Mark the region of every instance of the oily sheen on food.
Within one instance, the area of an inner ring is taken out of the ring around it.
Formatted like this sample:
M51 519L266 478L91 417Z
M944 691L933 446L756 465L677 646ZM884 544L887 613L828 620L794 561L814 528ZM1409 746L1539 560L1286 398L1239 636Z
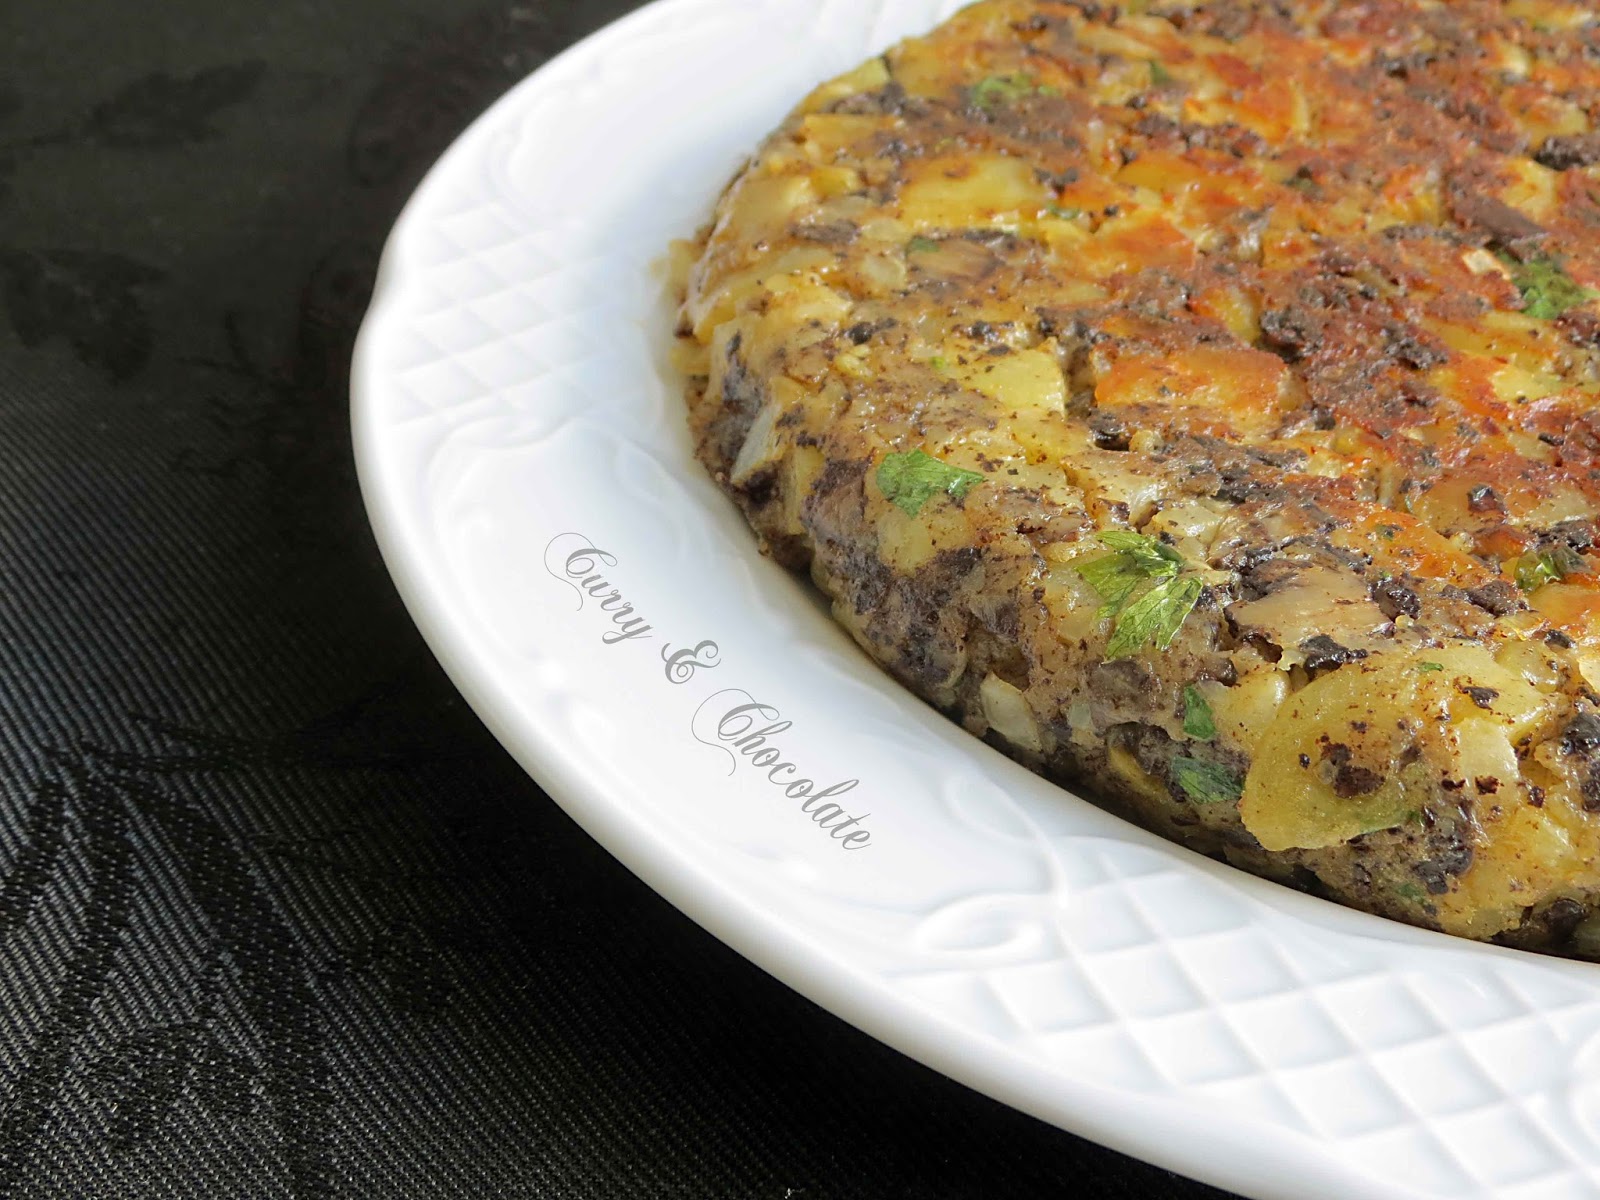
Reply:
M1600 11L1554 0L1391 0L1101 4L988 0L815 91L755 152L684 259L680 344L697 452L776 558L810 574L861 646L906 686L1018 760L1199 851L1363 909L1469 937L1586 954L1600 945L1600 613L1596 515L1600 489Z

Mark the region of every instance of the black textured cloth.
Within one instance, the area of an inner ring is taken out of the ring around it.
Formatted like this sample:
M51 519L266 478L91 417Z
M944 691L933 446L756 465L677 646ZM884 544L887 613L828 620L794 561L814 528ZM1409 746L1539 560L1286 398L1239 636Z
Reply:
M223 0L6 0L0 7L0 1064L0 1195L7 1197L503 1197L795 1200L1218 1196L1020 1116L902 1058L791 993L695 927L604 854L497 747L446 682L400 606L365 526L347 435L347 363L383 237L425 167L488 102L554 52L633 6L625 0Z

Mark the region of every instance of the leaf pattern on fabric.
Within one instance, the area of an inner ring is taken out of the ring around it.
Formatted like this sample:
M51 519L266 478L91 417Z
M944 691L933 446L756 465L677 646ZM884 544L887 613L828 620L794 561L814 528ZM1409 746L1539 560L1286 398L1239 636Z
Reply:
M0 1197L137 1199L200 1194L267 1200L628 1194L646 1177L698 1195L757 1195L769 1169L702 1153L705 1138L790 1127L813 1107L753 1085L771 1064L738 1058L785 1039L727 1037L730 1010L810 1035L811 1005L753 972L704 1003L696 982L728 977L731 953L690 929L549 804L450 688L395 597L362 515L351 465L347 373L379 246L416 175L498 94L578 35L638 5L636 0L431 0L411 6L180 3L96 11L23 0L0 74L0 338L9 419L0 506L9 577L0 598L7 662L0 681ZM864 1125L833 1125L852 1163L870 1159L897 1085L870 1077ZM1005 1146L1005 1124L978 1111L940 1126L934 1137ZM800 1098L831 1084L829 1057L800 1056ZM687 1031L686 1050L641 1072L635 1055ZM1047 1163L1055 1144L1041 1128L1020 1160ZM675 1081L667 1101L635 1094L665 1073ZM641 1127L641 1112L696 1123Z
M504 89L527 74L543 60L538 45L548 37L548 20L543 9L514 5L507 9L478 12L453 28L431 32L389 62L359 110L347 148L350 170L357 181L371 187L397 179L411 164L431 161L481 107L486 87Z
M82 362L118 382L131 378L149 362L154 336L139 290L166 278L164 272L118 254L62 249L33 252L0 249L0 287L11 324L22 345L33 349L56 337L64 338Z
M37 783L27 811L19 846L6 872L0 875L0 942L25 923L38 905L55 872L67 842L67 790L60 779L50 778Z
M375 936L353 946L331 961L323 973L326 979L365 978L376 983L396 1006L409 1013L425 1018L437 1015L458 991L459 981L450 969L435 936L412 920L393 921Z
M53 1101L72 1075L74 1046L93 1020L95 1007L110 982L130 917L134 888L134 858L127 834L127 812L118 788L103 775L75 762L60 764L41 787L42 794L60 799L62 828L71 830L78 874L84 879L80 925L68 944L54 988L37 998L38 1008L25 1062L10 1081L0 1111L0 1194L8 1194L7 1183L19 1174L51 1117ZM57 858L44 869L52 877L64 872Z
M179 78L163 73L150 74L127 85L91 109L83 134L102 146L126 149L166 149L215 137L222 131L214 124L222 111L250 99L265 75L265 64L253 61L205 69Z
M457 696L426 691L416 670L376 682L347 703L289 730L236 734L185 726L150 717L135 716L134 723L164 744L161 750L136 752L106 749L98 753L106 763L153 779L197 771L225 773L303 767L337 770L410 771L461 759L463 752L456 740L473 719Z
M135 1148L159 1129L160 1124L183 1097L190 1096L216 1114L240 1121L258 1114L263 1094L256 1067L242 1055L222 1049L209 1026L194 1022L147 1029L119 1041L111 1052L96 1059L88 1071L88 1087L104 1104L108 1135L114 1148L123 1151Z
M285 919L247 849L184 784L150 777L134 752L111 753L90 746L86 761L117 784L130 811L156 836L170 857L198 925L207 932L209 945L226 966L239 1011L247 1018L252 1039L261 1049L260 1091L270 1111L294 1195L327 1195L332 1172L327 1125L329 1106L325 1036L306 952ZM166 1112L185 1083L231 1112L243 1111L236 1084L249 1067L215 1048L190 1054L181 1070L168 1038L144 1049L135 1066L151 1072L157 1094L150 1103L153 1115ZM149 1133L155 1116L146 1114L121 1134L130 1138Z

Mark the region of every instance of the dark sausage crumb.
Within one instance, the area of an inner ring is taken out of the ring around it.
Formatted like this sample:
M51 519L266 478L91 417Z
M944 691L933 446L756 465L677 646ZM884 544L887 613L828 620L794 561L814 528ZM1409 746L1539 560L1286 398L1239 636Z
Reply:
M1345 647L1326 635L1317 635L1302 643L1299 648L1306 656L1305 664L1308 670L1315 671L1341 666L1351 662L1369 658L1368 651Z
M1337 796L1347 799L1373 794L1384 783L1384 776L1368 768L1352 765L1353 754L1349 746L1342 744L1331 744L1324 747L1322 758L1334 768L1330 782Z
M1567 726L1562 737L1561 744L1563 752L1570 755L1591 753L1600 745L1600 718L1590 713L1579 713Z
M1550 136L1533 156L1538 163L1554 170L1561 171L1600 164L1600 133Z
M1445 848L1436 856L1418 863L1413 868L1413 872L1423 883L1429 893L1436 896L1447 894L1449 890L1449 879L1464 873L1472 863L1474 855L1473 848L1462 839L1459 834L1453 834Z
M1395 578L1378 581L1371 589L1373 599L1387 618L1393 620L1402 615L1415 619L1421 616L1421 601L1415 590Z
M1481 587L1471 589L1466 592L1467 599L1476 606L1496 616L1505 616L1518 611L1525 606L1525 601L1517 586L1504 580L1495 580Z
M1470 511L1477 513L1506 512L1504 504L1493 488L1486 485L1480 485L1468 490L1468 503Z

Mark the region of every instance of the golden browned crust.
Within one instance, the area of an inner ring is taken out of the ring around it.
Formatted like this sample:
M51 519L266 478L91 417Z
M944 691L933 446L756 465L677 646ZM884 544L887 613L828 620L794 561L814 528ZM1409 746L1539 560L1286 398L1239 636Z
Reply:
M1600 594L1593 523L1600 498L1600 192L1600 13L1552 0L1097 4L988 0L815 93L765 145L724 196L688 276L681 328L698 451L775 554L810 571L861 644L907 685L1036 769L1091 788L1150 827L1244 866L1419 925L1540 947L1599 944L1600 760Z

